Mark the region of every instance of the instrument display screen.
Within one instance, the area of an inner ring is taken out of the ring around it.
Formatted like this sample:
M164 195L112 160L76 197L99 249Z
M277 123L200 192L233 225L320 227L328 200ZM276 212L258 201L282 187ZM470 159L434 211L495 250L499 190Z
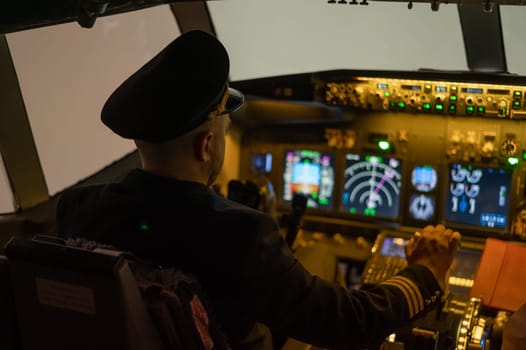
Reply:
M383 240L381 249L380 250L380 254L384 256L395 257L405 258L405 252L404 247L408 240L403 238L397 237L385 237Z
M283 179L283 185L282 200L287 201L291 201L295 193L300 193L307 196L307 207L316 208L329 209L333 207L334 175L334 167L335 159L333 154L314 150L286 150L285 153Z
M484 228L497 229L505 229L509 222L509 218L510 190L512 178L512 169L479 166L466 164L450 164L445 213L445 218L446 224L461 224Z
M452 268L449 279L449 288L451 293L463 295L469 295L469 292L474 282L475 275L477 271L482 253L482 250L469 249L465 248L460 248L458 251L452 264Z
M400 199L402 183L402 163L399 159L386 155L386 156L346 154L345 158L345 162L342 205L342 210L347 213L361 215L370 216L378 218L397 219L399 216Z

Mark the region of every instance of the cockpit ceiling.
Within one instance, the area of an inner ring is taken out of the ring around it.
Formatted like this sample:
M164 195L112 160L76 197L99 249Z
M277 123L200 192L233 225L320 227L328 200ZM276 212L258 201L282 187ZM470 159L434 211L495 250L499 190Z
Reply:
M97 17L114 15L115 14L133 11L155 6L177 2L176 0L68 0L18 0L7 2L0 7L0 33L8 33L35 28L71 22L78 22L80 26L89 28L93 25ZM195 2L198 0L185 0L185 2Z

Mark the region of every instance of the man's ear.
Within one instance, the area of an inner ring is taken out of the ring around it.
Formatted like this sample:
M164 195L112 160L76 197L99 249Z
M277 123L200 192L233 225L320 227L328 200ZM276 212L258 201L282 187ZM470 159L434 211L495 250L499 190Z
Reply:
M194 145L194 149L195 157L200 161L205 162L211 160L213 133L208 131L204 132L198 134L195 138Z

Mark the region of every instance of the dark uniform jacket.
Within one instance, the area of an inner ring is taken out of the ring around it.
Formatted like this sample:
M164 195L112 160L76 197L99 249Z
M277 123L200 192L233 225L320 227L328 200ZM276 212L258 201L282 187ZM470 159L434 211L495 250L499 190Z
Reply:
M358 349L373 341L377 341L408 322L412 317L430 309L442 293L436 280L427 268L417 265L409 267L393 278L373 288L351 291L310 274L296 259L280 234L277 222L270 216L219 196L213 190L201 184L170 179L151 174L138 169L132 171L119 183L71 188L63 193L58 205L57 220L59 235L67 237L78 236L109 244L165 266L176 267L197 277L206 293L213 310L229 339L234 349L248 348L241 343L257 322L268 325L273 331L319 346L335 348Z

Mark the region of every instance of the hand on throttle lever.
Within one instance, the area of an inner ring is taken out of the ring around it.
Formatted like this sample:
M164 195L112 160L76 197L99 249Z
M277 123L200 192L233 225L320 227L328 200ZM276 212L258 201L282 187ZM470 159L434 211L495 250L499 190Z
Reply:
M405 247L406 258L409 264L419 264L428 268L434 275L437 279L445 294L447 294L448 288L449 271L457 251L460 246L461 236L459 232L448 229L443 225L440 224L436 226L428 225L420 232L416 232L414 236L409 240Z

